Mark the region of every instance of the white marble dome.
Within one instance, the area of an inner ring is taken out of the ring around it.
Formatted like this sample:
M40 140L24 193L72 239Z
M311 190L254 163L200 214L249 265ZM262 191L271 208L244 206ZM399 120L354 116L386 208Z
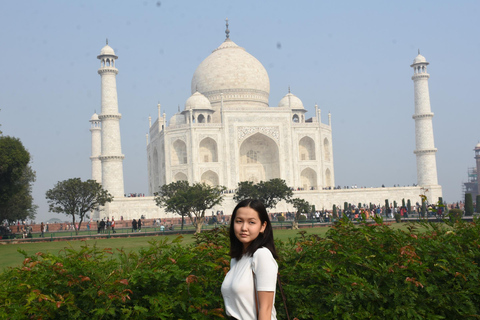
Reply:
M427 61L425 57L420 54L418 54L415 58L413 62L413 64L422 63L427 63Z
M476 144L475 149L475 150L479 150L480 148L480 142Z
M197 91L195 93L190 96L187 100L185 104L185 110L196 109L211 109L211 105L209 100L204 95Z
M185 118L185 116L179 113L176 113L171 117L169 122L169 126L172 126L184 124L186 123Z
M113 49L114 48L111 48L108 44L104 46L101 50L100 55L115 55L115 53Z
M191 93L198 91L204 95L213 103L221 100L220 94L223 94L224 101L244 101L259 102L268 106L268 100L270 88L270 84L268 74L262 64L253 56L237 45L228 38L204 60L200 64L197 68L193 76L191 84Z
M99 117L97 113L94 113L91 118L90 121L99 121Z
M291 93L289 93L283 97L280 101L278 105L278 107L283 108L300 109L304 109L304 107L302 101L296 96Z

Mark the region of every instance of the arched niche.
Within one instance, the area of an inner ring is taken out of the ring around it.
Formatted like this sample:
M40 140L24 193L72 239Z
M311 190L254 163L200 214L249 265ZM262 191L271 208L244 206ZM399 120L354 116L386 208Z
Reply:
M325 172L325 187L332 187L332 181L330 169L327 168Z
M188 162L187 159L187 151L185 142L179 139L178 139L172 144L171 151L171 159L172 165L185 164Z
M279 150L277 145L274 140L259 132L244 140L240 147L240 161L239 165L240 181L252 181L254 182L265 181L276 178L280 178L280 173Z
M299 156L301 161L315 160L316 159L315 152L315 143L313 139L309 137L305 136L299 142Z
M324 154L325 161L330 161L331 156L330 151L330 144L327 138L325 138L323 142Z
M199 114L197 119L198 121L198 123L205 123L206 121L206 119L204 115L203 114Z
M211 138L207 137L209 138L205 138L200 142L199 149L199 162L218 162L218 154L217 145L216 141Z
M159 159L157 150L155 147L153 154L153 160L152 169L153 169L151 173L154 187L153 187L155 191L158 190L158 189L160 185L159 176L160 178L159 165Z
M292 118L292 121L295 123L299 123L300 121L300 119L298 115L296 114L294 114Z
M186 175L182 172L179 172L175 174L174 178L174 182L181 181L188 181L188 179Z
M307 168L301 171L301 182L302 186L301 187L305 190L310 190L317 189L317 176L316 172L312 169L311 168Z
M201 177L201 182L204 183L205 183L211 186L218 186L219 184L219 180L218 175L214 172L210 170L209 170L205 172L204 172Z

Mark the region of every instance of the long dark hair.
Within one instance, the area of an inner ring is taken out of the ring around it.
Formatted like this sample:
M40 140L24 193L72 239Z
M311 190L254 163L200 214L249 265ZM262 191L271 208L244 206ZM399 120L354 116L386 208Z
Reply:
M230 257L239 260L244 254L248 256L253 256L257 249L263 247L268 248L271 252L274 258L278 259L274 243L273 232L272 226L264 204L259 200L247 199L238 203L232 214L230 224ZM262 226L266 221L266 227L263 233L260 233L257 238L251 242L244 253L243 250L243 243L239 241L235 235L234 226L237 210L244 207L248 207L256 211L258 213Z

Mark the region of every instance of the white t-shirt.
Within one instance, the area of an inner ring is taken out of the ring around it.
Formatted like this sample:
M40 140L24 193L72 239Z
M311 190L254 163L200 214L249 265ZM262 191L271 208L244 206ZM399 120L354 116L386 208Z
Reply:
M269 249L265 248L258 248L252 257L244 255L238 262L235 258L231 260L230 269L225 278L222 284L221 291L224 299L227 316L228 315L240 320L257 320L254 292L255 291L252 270L255 274L256 288L257 291L274 291L274 302L276 288L278 265ZM271 320L276 320L276 311L273 304L272 311Z

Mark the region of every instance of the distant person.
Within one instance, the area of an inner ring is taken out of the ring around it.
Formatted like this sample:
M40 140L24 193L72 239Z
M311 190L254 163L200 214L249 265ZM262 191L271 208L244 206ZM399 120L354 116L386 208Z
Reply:
M141 231L142 222L141 219L138 219L137 226L138 224L138 231Z
M41 222L41 227L40 225L41 233L41 237L44 237L44 228L45 226L43 222Z
M115 233L116 233L115 228L115 221L113 217L112 218L111 224L112 232Z
M137 228L137 221L134 219L133 218L132 225L132 232L136 232Z

